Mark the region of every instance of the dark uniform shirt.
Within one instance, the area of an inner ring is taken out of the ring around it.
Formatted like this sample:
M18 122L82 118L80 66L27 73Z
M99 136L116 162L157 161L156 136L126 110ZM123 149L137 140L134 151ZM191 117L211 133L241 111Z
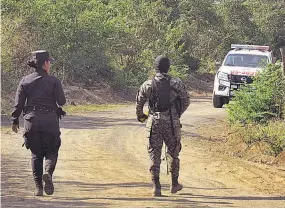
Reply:
M65 104L66 100L61 83L56 77L48 75L47 71L41 70L39 72L35 72L30 74L26 76L21 80L17 89L15 100L14 109L12 113L12 120L14 124L18 124L19 120L18 119L22 112L25 106L29 106L33 107L35 106L48 108L53 110L57 110L58 105L61 106Z

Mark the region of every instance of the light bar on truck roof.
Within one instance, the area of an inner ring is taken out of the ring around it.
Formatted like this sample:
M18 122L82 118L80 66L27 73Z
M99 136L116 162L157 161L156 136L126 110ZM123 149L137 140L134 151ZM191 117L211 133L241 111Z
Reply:
M231 48L236 49L246 49L265 51L269 51L270 47L269 46L253 45L249 45L235 44L231 44Z

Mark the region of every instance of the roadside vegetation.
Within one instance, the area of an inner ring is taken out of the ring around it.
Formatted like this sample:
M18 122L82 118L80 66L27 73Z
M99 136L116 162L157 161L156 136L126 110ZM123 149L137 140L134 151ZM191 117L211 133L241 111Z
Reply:
M52 67L53 72L65 85L79 85L83 87L97 86L101 84L107 84L114 89L122 89L135 88L153 73L153 59L160 54L166 54L172 61L171 74L185 79L189 73L200 72L215 72L215 61L221 60L229 50L230 44L235 43L270 44L275 51L284 43L285 30L284 26L285 12L284 1L242 0L244 1L228 0L215 1L211 0L156 0L152 1L146 0L29 0L22 1L10 0L3 0L1 7L2 16L1 27L2 94L9 95L15 91L17 84L22 76L27 74L32 70L27 67L26 63L31 51L39 49L48 49L56 61Z
M256 145L260 147L268 147L265 149L261 149L265 155L270 155L275 157L285 150L285 133L284 112L285 82L280 65L276 64L277 65L270 65L255 77L252 84L245 84L240 90L236 92L236 95L233 100L227 107L228 117L232 131L232 137L243 141L249 147Z

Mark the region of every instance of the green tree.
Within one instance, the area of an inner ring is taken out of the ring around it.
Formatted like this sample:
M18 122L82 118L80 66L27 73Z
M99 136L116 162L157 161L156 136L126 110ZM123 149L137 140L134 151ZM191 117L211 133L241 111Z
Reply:
M245 3L249 9L252 13L253 19L256 24L261 32L259 35L263 37L263 43L271 44L276 54L280 59L279 48L285 46L285 1L283 0L270 1L260 0L247 0Z

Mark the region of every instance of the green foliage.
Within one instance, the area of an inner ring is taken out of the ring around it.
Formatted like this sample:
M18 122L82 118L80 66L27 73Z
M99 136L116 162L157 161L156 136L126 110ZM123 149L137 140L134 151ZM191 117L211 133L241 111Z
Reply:
M213 73L213 74L215 73L217 68L216 67L215 60L212 58L203 58L205 59L201 59L200 68L199 67L199 72L204 73Z
M270 43L273 47L275 53L279 58L280 54L278 52L280 47L285 47L285 26L284 28L285 22L285 4L283 0L279 1L275 1L253 0L248 0L245 4L250 10L255 23L259 29L262 39L266 43Z
M170 75L174 77L178 77L182 79L183 80L185 80L187 78L189 69L188 68L186 65L181 65L183 66L172 66L169 72L169 76Z
M115 89L122 89L127 86L128 87L131 89L137 87L143 83L148 77L144 72L136 72L136 74L135 76L133 72L129 72L121 71L122 72L117 72L116 76L113 83L110 85Z
M252 84L246 84L238 91L237 91L233 100L228 106L227 110L229 114L229 118L231 122L240 122L244 123L257 122L266 122L271 119L277 118L282 119L284 115L284 108L285 84L280 65L270 65L266 68L255 77Z
M31 71L25 64L31 51L42 49L47 49L57 61L52 67L53 74L57 76L64 82L71 84L75 82L90 86L100 82L109 82L112 86L121 88L130 87L136 87L153 72L153 61L156 56L163 54L169 56L172 62L171 74L184 78L191 71L211 72L214 68L213 62L223 59L232 43L271 44L276 51L284 42L284 4L280 1L247 0L243 1L229 0L218 1L206 0L172 0L168 1L160 0L151 1L147 0L136 1L132 0L29 0L22 1L9 0L2 0L1 38L2 54L2 88L5 92L14 91L20 78Z
M254 78L253 84L246 84L237 92L232 102L227 106L228 116L231 123L234 124L232 132L235 134L235 137L240 138L250 146L255 143L264 142L270 146L272 151L272 155L276 156L285 149L285 134L284 111L285 81L279 64L268 66Z

